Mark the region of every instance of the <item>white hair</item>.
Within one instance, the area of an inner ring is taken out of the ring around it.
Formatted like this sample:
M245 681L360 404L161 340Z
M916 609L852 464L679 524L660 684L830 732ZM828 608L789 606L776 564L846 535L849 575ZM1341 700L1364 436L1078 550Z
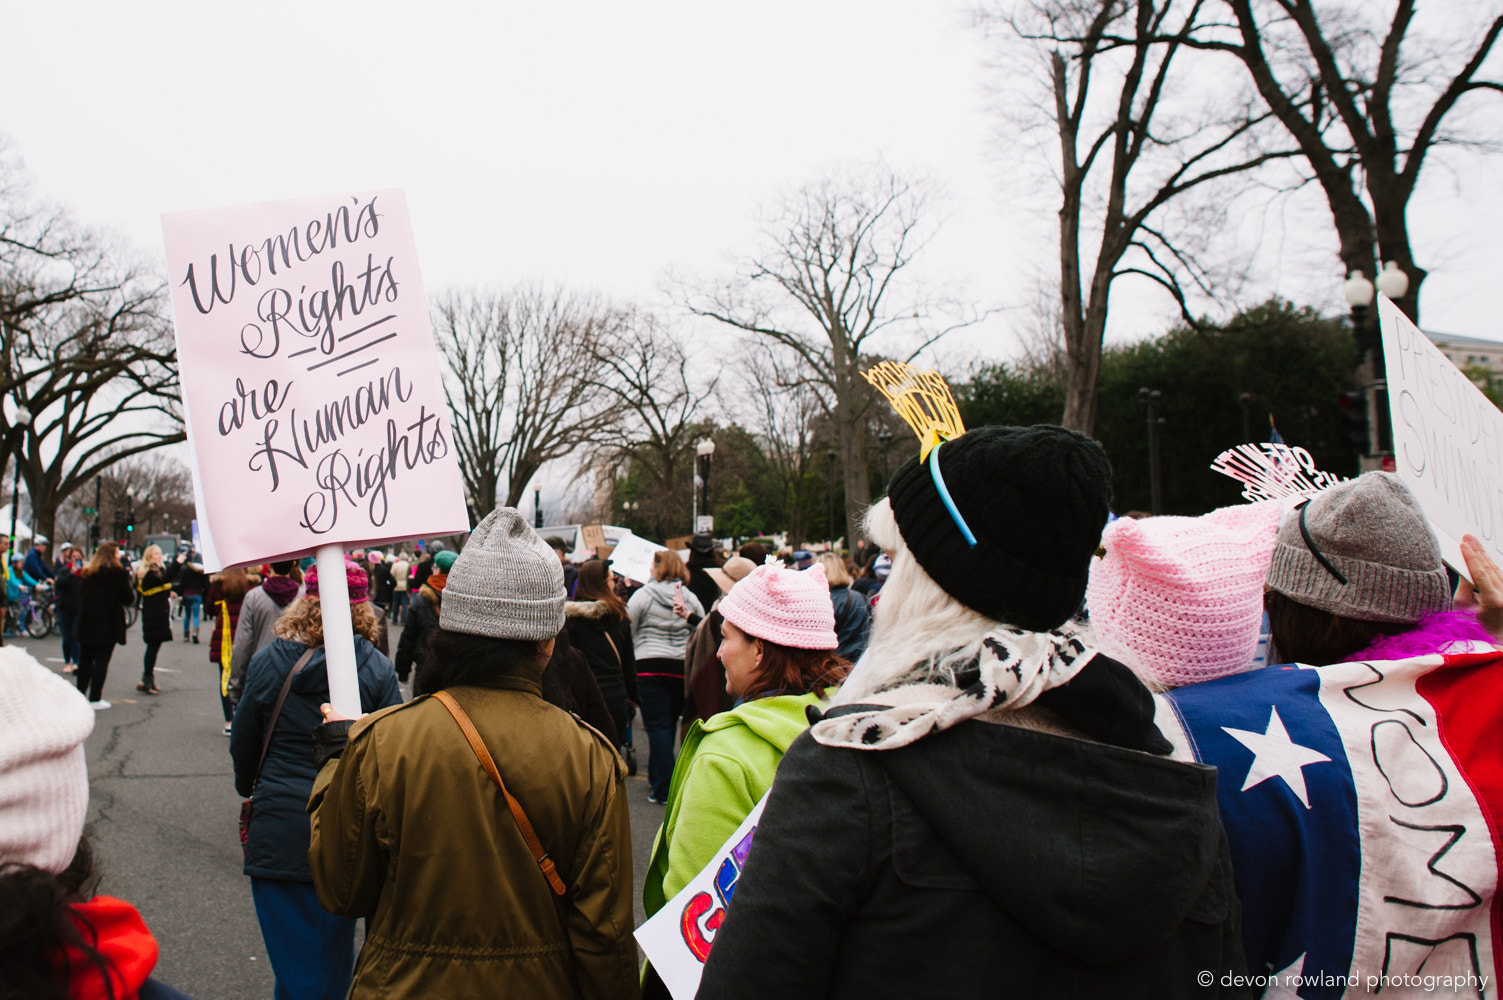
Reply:
M859 704L918 666L927 664L930 673L953 681L954 672L976 658L987 633L1002 624L972 609L948 594L925 572L903 540L888 499L884 498L869 508L865 518L865 533L892 557L892 567L875 609L869 646L834 697L831 704Z

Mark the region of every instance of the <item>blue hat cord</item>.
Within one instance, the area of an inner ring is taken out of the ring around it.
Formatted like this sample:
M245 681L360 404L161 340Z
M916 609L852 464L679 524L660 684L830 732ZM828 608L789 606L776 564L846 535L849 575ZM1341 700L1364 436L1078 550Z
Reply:
M959 511L945 483L940 471L938 459L942 442L935 444L929 453L928 464L932 479L940 497L955 524L970 547L974 549L978 545L978 540Z

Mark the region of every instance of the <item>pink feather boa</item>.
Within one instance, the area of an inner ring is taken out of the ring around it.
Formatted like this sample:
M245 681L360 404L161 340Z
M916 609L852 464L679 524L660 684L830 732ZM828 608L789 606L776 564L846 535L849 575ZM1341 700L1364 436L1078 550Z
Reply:
M1367 648L1349 657L1348 661L1379 660L1396 660L1448 651L1447 647L1454 642L1474 641L1497 646L1497 640L1481 625L1474 611L1461 609L1435 613L1425 617L1413 628L1397 635L1380 637Z

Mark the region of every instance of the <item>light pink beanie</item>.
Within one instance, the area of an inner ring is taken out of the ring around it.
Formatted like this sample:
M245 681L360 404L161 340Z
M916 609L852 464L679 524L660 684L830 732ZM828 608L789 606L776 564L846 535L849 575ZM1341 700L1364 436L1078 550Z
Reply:
M89 789L84 743L95 723L96 715L83 695L65 679L37 662L22 647L0 647L0 863L25 863L59 875L73 859L84 827L89 799Z
M750 636L791 648L832 650L838 647L832 601L823 567L816 564L806 571L799 571L766 565L759 567L737 582L717 607L725 619Z
M1098 650L1128 666L1144 679L1165 687L1177 687L1248 670L1254 659L1262 621L1264 581L1271 561L1284 506L1279 500L1226 507L1198 517L1121 518L1106 527L1102 539L1105 555L1092 561L1086 598Z

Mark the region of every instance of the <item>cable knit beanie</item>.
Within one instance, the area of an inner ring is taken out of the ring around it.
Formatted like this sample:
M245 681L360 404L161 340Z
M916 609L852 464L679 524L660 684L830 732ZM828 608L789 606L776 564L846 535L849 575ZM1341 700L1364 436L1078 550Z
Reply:
M20 647L0 647L0 864L18 863L34 866L55 874L65 871L74 856L85 824L89 798L84 742L94 727L95 713L72 684L40 664Z
M1387 623L1416 623L1428 614L1451 608L1449 581L1435 537L1413 495L1394 473L1370 472L1320 492L1301 509L1285 515L1267 579L1267 587L1299 603L1346 618Z
M566 600L563 571L558 557L514 508L496 508L476 528L446 575L441 626L444 630L505 639L540 641L554 638L564 626Z
M808 570L800 571L771 566L758 567L734 585L718 605L722 617L748 635L791 648L832 650L838 647L832 601L823 567L816 564Z
M950 496L978 541L970 546L944 504L927 463L912 458L894 474L888 497L903 539L924 570L952 597L988 617L1029 631L1045 631L1062 625L1079 609L1088 578L1089 566L1108 516L1111 469L1101 445L1082 434L1049 424L1029 427L982 427L940 445L939 467Z
M449 572L458 557L458 553L449 550L445 550L438 553L434 558L434 564L438 571L445 573Z
M1097 648L1162 687L1177 687L1241 672L1252 665L1261 628L1264 580L1272 557L1284 505L1276 500L1228 507L1197 517L1122 518L1108 525L1103 534L1104 556L1092 561L1087 597Z
M357 604L368 600L369 588L369 580L367 572L354 563L347 560L345 564L346 578L350 604ZM305 576L304 591L309 596L319 597L319 582L316 563Z

